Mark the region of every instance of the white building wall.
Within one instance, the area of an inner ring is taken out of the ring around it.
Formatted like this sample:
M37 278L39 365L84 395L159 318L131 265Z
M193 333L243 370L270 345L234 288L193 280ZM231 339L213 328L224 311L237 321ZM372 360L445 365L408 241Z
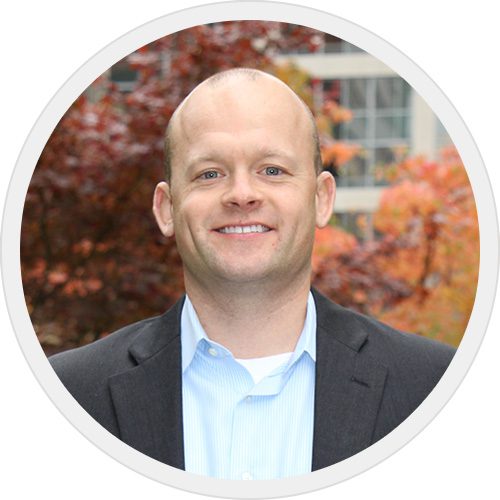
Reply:
M415 155L424 155L430 159L435 159L437 151L437 118L425 101L417 92L412 91L411 113L411 131L410 154Z
M276 57L276 63L291 62L308 72L311 76L322 79L363 78L390 77L399 76L392 69L376 58L364 52L354 53L295 54ZM412 90L411 101L410 144L410 155L423 154L431 159L435 159L437 154L438 121L436 116L420 95ZM336 213L349 212L373 212L378 205L383 187L344 187L338 188L335 209Z
M342 53L340 54L295 54L284 56L280 56L276 58L276 63L283 63L287 61L291 61L315 77L323 79L340 78L355 78L385 76L395 76L395 72L386 65L376 58L366 53Z

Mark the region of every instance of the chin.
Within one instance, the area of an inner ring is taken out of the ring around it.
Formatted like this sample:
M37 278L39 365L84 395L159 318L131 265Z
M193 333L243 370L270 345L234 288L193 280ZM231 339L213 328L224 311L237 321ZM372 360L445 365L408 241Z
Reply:
M241 268L235 269L231 269L225 268L219 275L220 278L229 282L244 284L247 283L255 283L264 280L271 278L271 274L264 271L257 271L250 269Z
M243 263L231 265L224 263L224 266L218 269L218 277L223 280L229 283L244 285L256 285L269 283L270 281L277 282L290 277L290 269L284 269L280 266L273 265L265 266L264 267L261 262L254 266L248 265L248 263Z
M265 266L262 261L258 262L240 261L232 261L229 259L222 258L211 267L211 273L213 276L223 280L234 282L248 282L257 281L267 277L273 274L273 270L272 266Z

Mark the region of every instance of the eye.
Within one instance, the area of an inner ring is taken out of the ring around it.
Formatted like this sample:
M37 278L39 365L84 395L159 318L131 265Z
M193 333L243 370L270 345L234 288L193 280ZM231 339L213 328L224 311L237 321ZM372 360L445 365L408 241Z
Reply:
M275 166L270 166L265 168L265 174L269 176L277 176L284 172L279 168Z
M205 171L207 172L203 172L199 177L201 179L206 180L210 180L215 179L219 177L219 173L216 171Z

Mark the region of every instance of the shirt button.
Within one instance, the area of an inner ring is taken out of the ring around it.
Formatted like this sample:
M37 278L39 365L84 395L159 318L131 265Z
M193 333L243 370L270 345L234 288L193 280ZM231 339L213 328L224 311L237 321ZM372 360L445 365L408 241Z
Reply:
M245 480L252 480L253 478L252 474L249 472L246 472L242 473L242 479Z
M216 357L218 354L217 350L215 348L211 347L208 350L209 354L214 357Z

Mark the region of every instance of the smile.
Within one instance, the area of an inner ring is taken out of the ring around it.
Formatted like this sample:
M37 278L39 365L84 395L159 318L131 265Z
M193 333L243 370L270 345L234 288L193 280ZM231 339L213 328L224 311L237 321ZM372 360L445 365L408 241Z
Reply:
M239 226L227 226L216 230L221 233L228 234L239 234L258 233L262 233L270 231L269 227L259 224L255 225Z

